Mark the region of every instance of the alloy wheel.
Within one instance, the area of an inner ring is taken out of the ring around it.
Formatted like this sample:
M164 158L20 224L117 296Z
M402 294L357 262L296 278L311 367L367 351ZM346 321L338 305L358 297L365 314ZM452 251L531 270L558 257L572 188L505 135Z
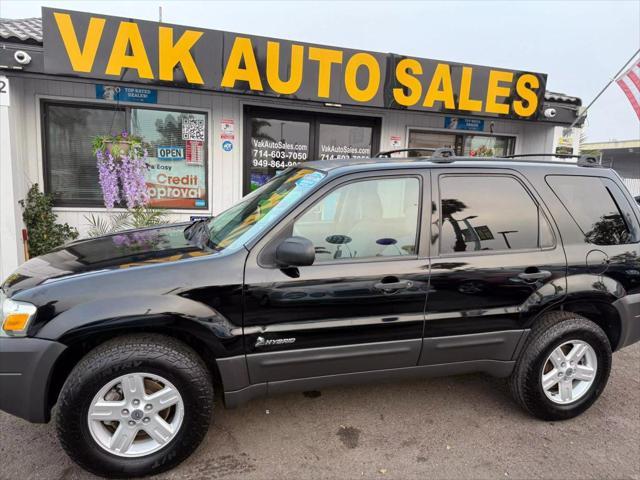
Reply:
M141 373L128 373L117 378L104 385L94 397L88 411L87 419L90 432L94 440L104 449L110 453L122 457L139 457L148 455L161 449L174 439L182 424L184 416L184 403L179 391L171 382L155 374Z
M587 342L580 340L570 340L556 347L547 358L542 369L541 384L545 394L553 403L563 405L572 403L583 397L589 391L595 380L598 366L596 352Z

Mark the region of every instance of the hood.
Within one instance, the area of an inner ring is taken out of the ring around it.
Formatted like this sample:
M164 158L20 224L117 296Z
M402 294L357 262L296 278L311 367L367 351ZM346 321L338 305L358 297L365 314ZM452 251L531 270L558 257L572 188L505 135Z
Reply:
M129 230L106 236L72 242L45 255L31 259L22 265L4 281L1 289L9 296L19 291L36 286L49 281L108 270L133 268L145 265L172 262L187 258L212 254L213 250L204 249L187 240L184 235L184 229L188 224L177 224L163 227Z

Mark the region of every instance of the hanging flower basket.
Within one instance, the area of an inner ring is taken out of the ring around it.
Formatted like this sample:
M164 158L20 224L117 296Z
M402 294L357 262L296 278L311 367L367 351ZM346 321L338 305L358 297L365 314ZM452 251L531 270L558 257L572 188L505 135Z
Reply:
M119 157L122 155L127 155L132 147L132 142L126 141L115 141L107 140L109 141L104 141L103 146L105 151L110 153L115 157Z
M124 131L117 135L105 135L94 137L93 142L93 149L94 155L98 153L98 151L111 154L114 158L118 159L122 156L133 155L135 154L142 155L145 148L141 137L131 135Z
M109 210L122 202L129 209L146 206L150 200L146 185L145 174L148 167L147 162L147 149L140 137L130 136L128 132L124 131L117 135L98 136L93 139L93 150L96 157L100 184L105 205Z

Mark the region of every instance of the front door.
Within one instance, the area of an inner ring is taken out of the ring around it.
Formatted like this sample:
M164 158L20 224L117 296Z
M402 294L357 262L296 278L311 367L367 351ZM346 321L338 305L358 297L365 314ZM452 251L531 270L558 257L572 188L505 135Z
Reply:
M417 364L422 342L424 308L428 283L427 241L420 242L423 209L420 205L428 192L428 178L416 172L379 172L339 178L301 206L273 232L252 249L245 270L245 303L244 312L245 346L251 382L256 383L412 366ZM315 264L306 267L279 269L269 258L281 240L290 236L302 236L312 241L316 251Z
M435 364L453 361L509 361L523 335L528 319L547 306L563 297L566 290L566 260L559 237L546 210L526 181L511 170L497 170L450 169L433 171L432 177L435 202L432 223L432 248L431 283L426 307L425 342L420 364Z

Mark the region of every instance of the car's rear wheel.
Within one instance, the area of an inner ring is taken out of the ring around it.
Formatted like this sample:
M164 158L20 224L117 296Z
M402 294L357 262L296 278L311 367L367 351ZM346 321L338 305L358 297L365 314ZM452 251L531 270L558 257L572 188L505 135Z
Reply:
M90 472L109 477L128 477L158 473L173 467L193 452L208 430L213 403L213 392L209 371L195 352L180 342L163 336L146 334L127 336L112 340L89 352L75 367L66 381L60 395L56 417L58 434L64 448L73 460Z
M590 407L602 393L607 383L611 367L611 348L608 338L602 329L593 322L577 314L570 312L553 312L546 315L532 329L510 379L510 386L515 399L528 411L536 417L546 420L561 420L575 417Z

